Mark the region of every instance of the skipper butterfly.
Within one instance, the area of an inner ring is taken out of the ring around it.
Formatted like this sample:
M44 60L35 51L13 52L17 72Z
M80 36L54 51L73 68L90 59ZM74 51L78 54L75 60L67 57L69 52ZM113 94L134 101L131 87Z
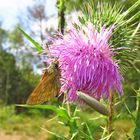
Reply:
M60 82L60 73L59 64L58 60L53 61L49 66L48 69L45 70L42 76L40 81L36 87L27 100L27 102L26 103L31 105L36 104L40 104L50 100L51 99L59 94L61 85Z

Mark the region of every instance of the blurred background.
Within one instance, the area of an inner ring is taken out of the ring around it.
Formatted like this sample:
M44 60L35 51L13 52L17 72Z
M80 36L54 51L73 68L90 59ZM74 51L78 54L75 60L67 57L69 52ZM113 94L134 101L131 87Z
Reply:
M63 34L66 23L70 21L76 19L74 15L79 13L80 11L81 4L87 1L81 0L66 0L64 8L60 8L60 0L4 0L0 0L0 140L44 140L55 139L46 132L40 129L43 124L45 128L49 128L53 131L67 135L67 128L60 127L57 123L57 120L51 121L47 121L55 115L49 111L44 111L32 109L26 109L18 107L15 107L15 104L24 104L28 97L39 81L41 72L44 67L40 57L32 55L32 52L36 51L34 47L29 42L21 33L17 28L19 26L41 44L45 43L47 40L47 36L49 35L53 36L57 31L61 31ZM125 76L124 89L124 99L129 107L130 111L135 113L136 105L136 98L129 98L136 96L136 92L134 90L138 90L140 86L140 75L135 69L131 68L127 72ZM133 132L134 124L131 120L125 107L120 105L117 109L118 112L123 112L123 114L119 121L115 124L118 129L118 134L122 140L121 136L124 132L132 134ZM111 2L121 2L124 6L124 10L128 8L136 2L136 0L111 0ZM88 107L85 107L85 119L89 117L95 116L96 112L91 111ZM93 128L95 132L100 129L97 125L104 124L103 120L101 120L95 124L93 124ZM137 60L140 60L140 52L138 52ZM119 131L120 126L124 131ZM53 104L60 104L54 101ZM136 67L140 68L139 63ZM139 8L135 10L139 11Z

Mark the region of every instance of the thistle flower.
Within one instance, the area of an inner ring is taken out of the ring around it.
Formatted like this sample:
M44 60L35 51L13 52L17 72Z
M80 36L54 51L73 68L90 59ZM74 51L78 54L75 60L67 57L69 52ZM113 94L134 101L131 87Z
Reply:
M81 91L85 93L98 99L99 99L103 96L109 97L109 91L110 89L115 90L118 94L123 93L122 85L121 82L123 78L119 71L119 67L117 63L113 60L113 55L115 55L112 48L109 44L108 42L112 34L112 29L115 27L106 28L105 26L101 27L99 32L95 29L91 22L89 22L85 25L79 25L78 29L77 29L73 26L71 26L69 31L61 38L59 38L52 40L52 44L50 48L51 55L59 57L59 59L61 67L61 81L62 83L61 92L68 90L68 99L71 101L76 101L78 98L76 91Z

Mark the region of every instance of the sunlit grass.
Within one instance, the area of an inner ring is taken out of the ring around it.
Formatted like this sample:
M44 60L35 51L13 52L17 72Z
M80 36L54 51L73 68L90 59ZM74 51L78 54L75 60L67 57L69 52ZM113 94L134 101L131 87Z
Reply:
M53 131L58 133L59 134L67 135L68 131L67 128L64 127L60 124L58 124L58 120L57 118L53 119L50 119L54 117L53 115L46 116L46 117L42 115L41 117L40 112L36 113L35 114L35 110L31 112L34 112L34 113L29 115L24 113L22 114L16 115L15 113L14 106L5 106L7 107L1 106L2 109L0 111L0 129L3 130L4 133L9 134L13 134L17 133L21 135L25 136L25 135L29 137L36 137L36 139L47 139L52 136L49 134L41 129L42 128L50 130L48 131Z
M55 115L51 113L47 113L50 115L42 115L40 110L33 110L28 113L22 113L18 115L15 114L15 107L13 106L2 106L1 104L0 117L0 130L7 135L12 135L16 134L21 136L21 140L26 140L30 139L32 140L32 138L36 140L38 139L43 140L56 140L56 138L44 130L49 130L49 131L57 133L59 135L68 136L69 131L68 127L64 126L63 124L59 123L59 118L55 117ZM101 115L96 112L89 110L87 109L89 108L84 108L83 110L78 112L79 119L78 123L82 125L84 130L84 126L81 122L85 120L90 127L92 130L94 137L98 139L98 138L100 134L103 130L100 126L105 127L107 122L107 118L102 115ZM122 117L117 120L115 120L114 125L115 130L114 139L119 140L127 140L127 136L132 137L133 139L133 133L134 125L129 116L124 113Z

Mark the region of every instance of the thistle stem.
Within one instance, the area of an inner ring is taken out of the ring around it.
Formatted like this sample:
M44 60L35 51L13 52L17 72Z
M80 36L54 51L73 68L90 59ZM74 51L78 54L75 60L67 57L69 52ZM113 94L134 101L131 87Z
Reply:
M112 139L111 134L113 130L112 124L113 120L112 122L113 118L113 95L111 90L110 89L109 100L109 113L108 126L108 133L110 137L109 140L111 140Z

